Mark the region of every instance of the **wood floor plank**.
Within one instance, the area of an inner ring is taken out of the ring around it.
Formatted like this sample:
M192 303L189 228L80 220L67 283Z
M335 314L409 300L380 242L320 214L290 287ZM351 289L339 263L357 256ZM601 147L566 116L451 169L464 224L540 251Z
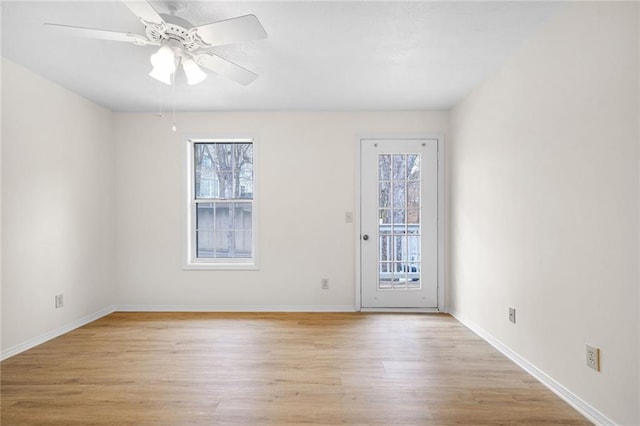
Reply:
M0 363L1 425L232 425L343 424L354 425L591 424L581 415L449 315L329 313L115 313Z

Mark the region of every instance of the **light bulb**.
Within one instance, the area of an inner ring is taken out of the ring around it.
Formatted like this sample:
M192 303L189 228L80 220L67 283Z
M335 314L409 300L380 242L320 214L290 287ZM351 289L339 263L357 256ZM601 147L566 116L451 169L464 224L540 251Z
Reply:
M206 79L207 75L202 70L196 63L193 59L189 58L182 61L183 69L186 75L188 84L190 85L194 85L199 83Z
M173 123L172 128L172 129L175 133L177 130L175 123Z

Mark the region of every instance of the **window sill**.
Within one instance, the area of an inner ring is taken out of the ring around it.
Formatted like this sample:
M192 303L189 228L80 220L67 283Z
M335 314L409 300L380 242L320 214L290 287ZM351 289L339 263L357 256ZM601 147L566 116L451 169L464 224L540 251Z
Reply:
M249 271L255 271L259 269L257 264L253 262L249 263L192 263L190 262L183 265L183 270L191 270L214 271L236 270Z

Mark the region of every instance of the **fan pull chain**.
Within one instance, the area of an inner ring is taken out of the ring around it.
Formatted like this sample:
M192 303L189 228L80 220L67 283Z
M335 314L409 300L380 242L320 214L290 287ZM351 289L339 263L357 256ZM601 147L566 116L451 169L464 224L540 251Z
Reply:
M173 98L173 103L172 101L173 107L173 122L172 129L175 133L177 129L175 122L175 111L176 97L175 95L176 91L175 74L176 73L172 74Z
M158 98L159 102L158 107L159 105L159 112L158 116L162 118L163 116L163 85L162 83L158 83L159 91Z

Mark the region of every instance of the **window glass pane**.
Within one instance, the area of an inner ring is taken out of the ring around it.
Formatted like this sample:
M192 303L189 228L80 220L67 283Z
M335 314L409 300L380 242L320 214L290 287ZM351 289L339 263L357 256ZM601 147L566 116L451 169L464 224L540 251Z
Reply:
M215 217L214 230L224 230L233 228L233 223L234 219L231 212L232 203L220 202L215 204Z
M227 199L234 198L253 199L253 143L194 143L194 191L196 199L211 198L223 198Z
M232 249L233 231L218 231L214 233L214 253L213 257L218 258L228 258L233 257L231 247Z
M234 177L235 181L234 188L234 197L236 198L253 199L253 144L249 143L239 143L234 145Z
M234 228L238 230L252 230L252 203L234 203Z
M209 203L197 203L196 226L197 230L213 230L214 228L213 224L214 220L214 211L213 204Z
M246 258L251 257L252 249L252 231L234 231L234 238L233 257L238 258Z
M233 181L231 172L216 172L212 180L212 184L213 186L210 193L212 195L208 198L232 198L232 189Z
M202 258L213 258L213 232L207 231L196 231L196 249L197 257Z
M195 194L196 198L213 198L213 180L215 175L214 160L214 155L209 149L209 145L205 144L194 144L194 164Z
M214 166L216 171L223 172L232 172L232 150L233 144L227 143L215 143L213 144L207 144L208 147L215 152L214 157Z

